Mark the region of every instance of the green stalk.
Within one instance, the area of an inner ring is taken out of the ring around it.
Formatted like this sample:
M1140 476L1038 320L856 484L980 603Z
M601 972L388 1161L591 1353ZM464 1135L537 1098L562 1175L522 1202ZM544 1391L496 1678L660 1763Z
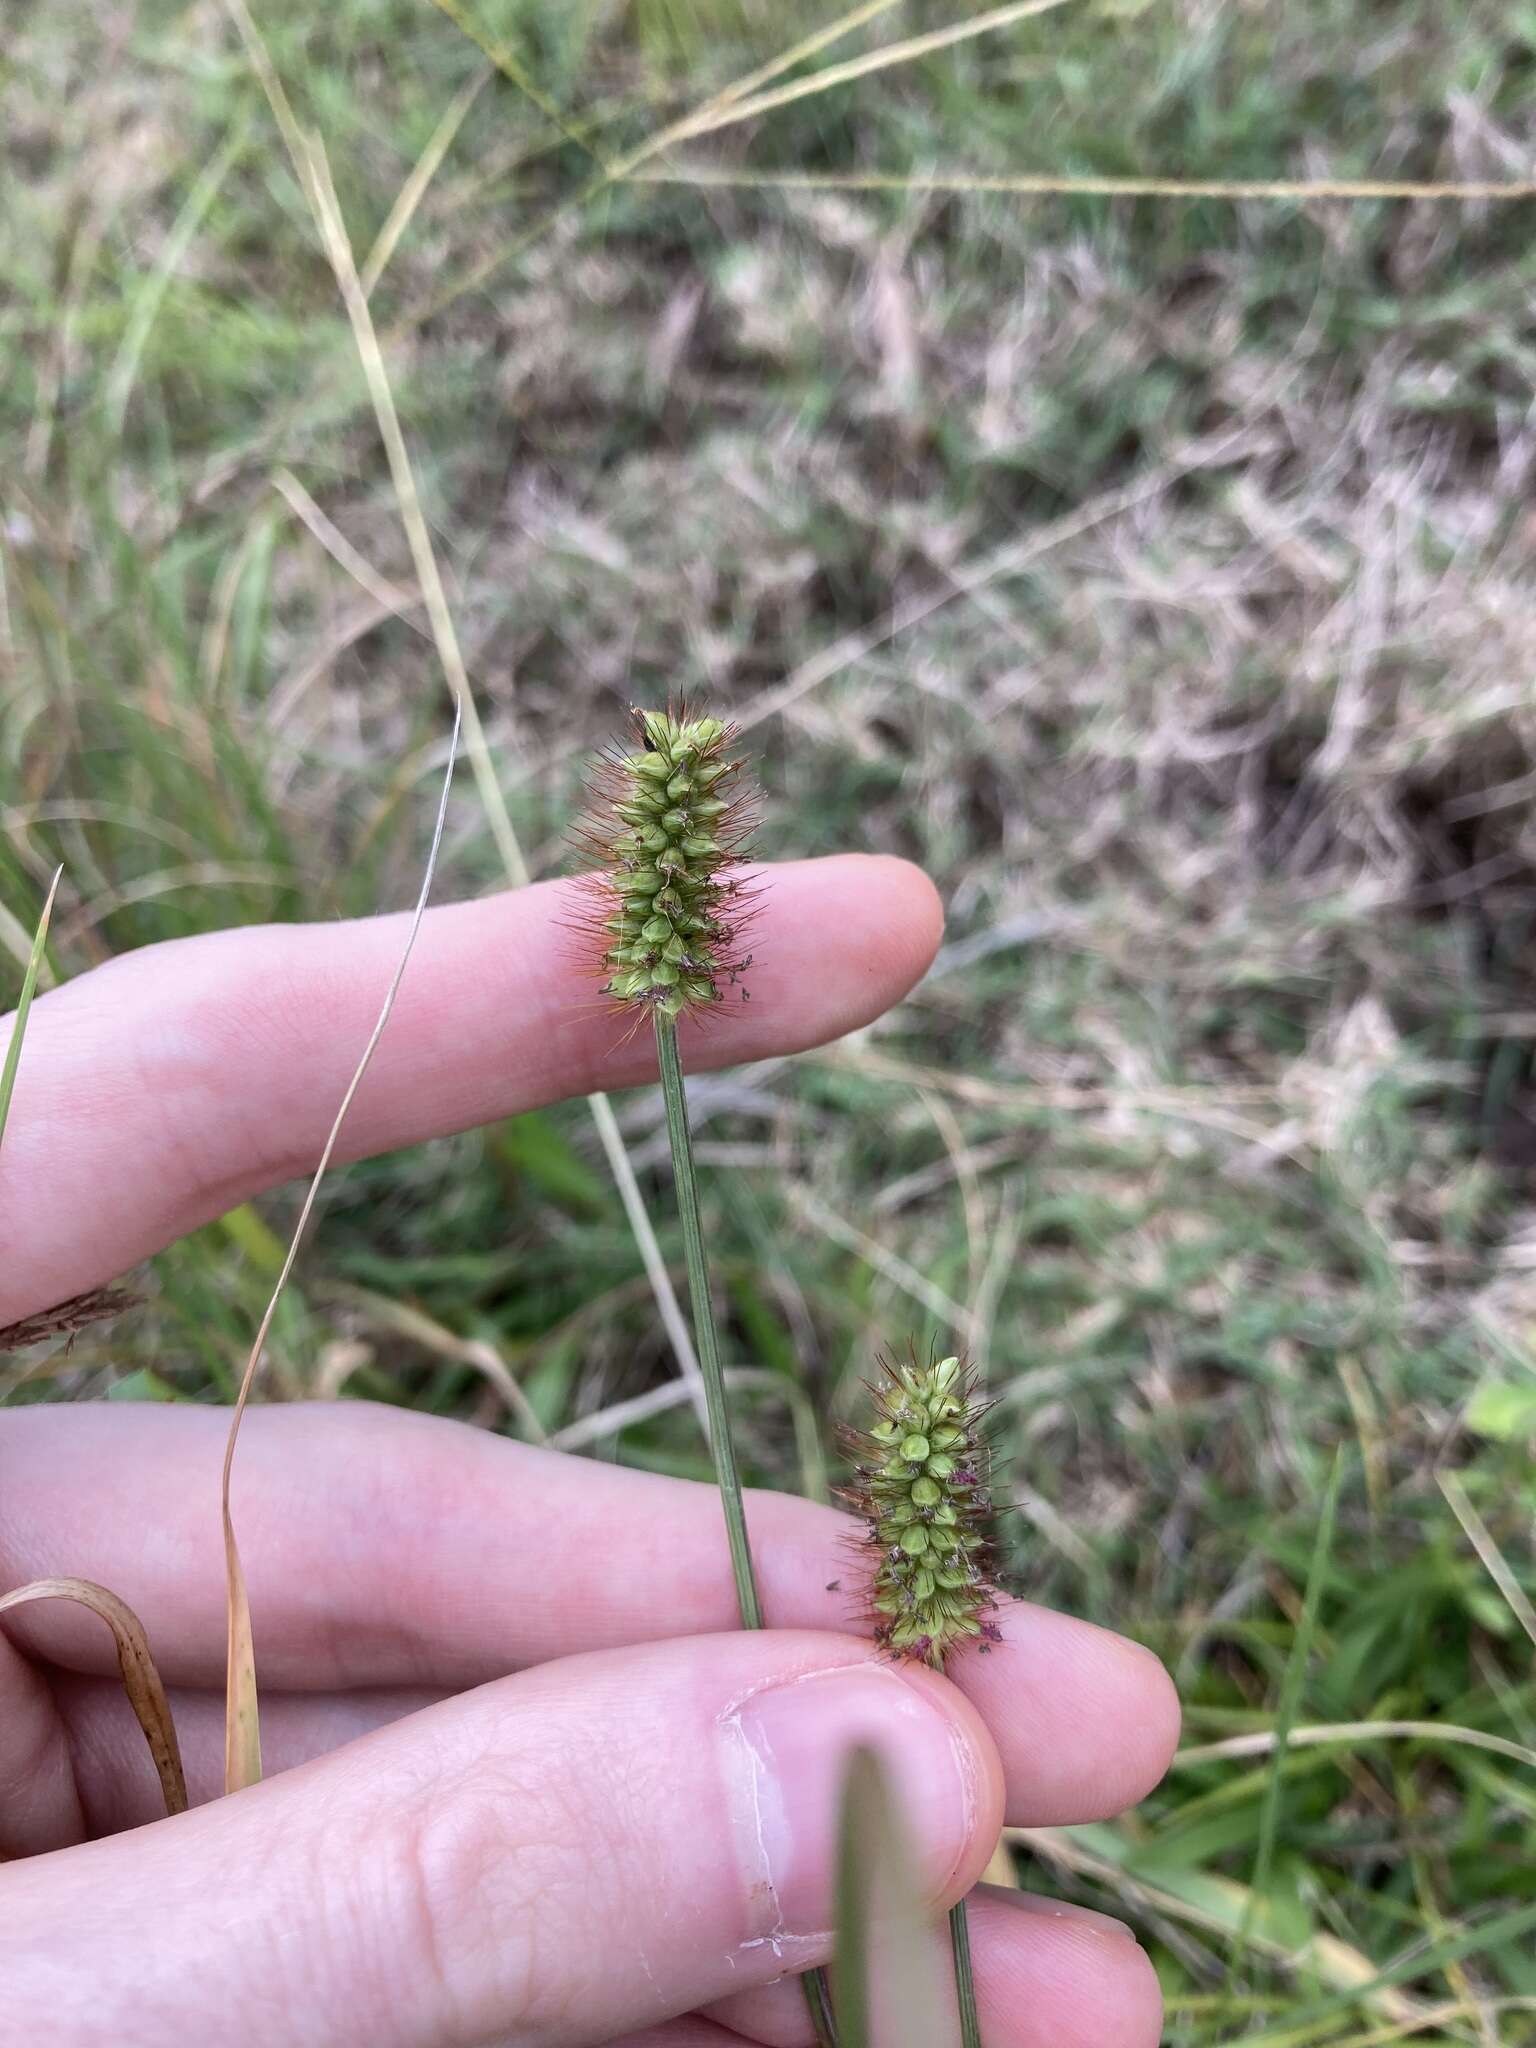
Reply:
M950 1910L949 1923L963 2048L981 2048L979 2021L971 1957L966 1906L963 1898Z
M838 2039L827 1972L819 1968L803 1974L800 1980L806 2004L814 2027L819 2048L839 2048Z
M965 1901L961 1899L951 1909L948 1917L957 2002L961 2032L961 2048L982 2048L969 1936L968 1919ZM937 1670L944 1671L944 1658L940 1655L930 1660Z
M725 1521L741 1622L749 1630L764 1626L752 1563L741 1486L730 1430L725 1387L702 1238L696 1180L675 1021L658 1009L654 1017L661 1081L683 1239L695 1342L704 1385L712 1453Z
M683 1240L695 1344L704 1385L712 1454L725 1522L741 1622L748 1629L761 1629L763 1621L752 1561L740 1480L730 1430L724 1377L708 1279L675 1018L657 1008L654 1018L660 1075ZM821 2048L838 2048L825 1972L816 1969L802 1977L804 1994Z

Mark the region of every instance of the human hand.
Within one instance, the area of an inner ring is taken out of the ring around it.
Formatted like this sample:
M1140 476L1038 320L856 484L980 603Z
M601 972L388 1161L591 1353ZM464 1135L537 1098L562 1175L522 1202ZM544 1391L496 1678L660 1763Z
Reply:
M1000 1648L961 1660L953 1680L880 1660L836 1594L843 1518L787 1495L748 1499L769 1632L739 1633L715 1491L569 1459L405 1412L348 1404L256 1410L242 1438L235 1495L263 1684L264 1784L222 1800L223 1574L216 1508L226 1417L205 1408L37 1407L0 1416L0 1585L64 1573L101 1580L139 1611L171 1691L194 1798L213 1801L167 1821L98 1623L57 1602L12 1613L0 1635L0 1850L26 1862L0 1871L0 1966L16 2039L234 2048L538 2048L617 2041L629 2048L730 2048L811 2038L792 1973L827 1959L834 1794L847 1747L870 1738L892 1764L936 1906L964 1894L984 1867L1002 1820L1051 1825L1112 1814L1150 1789L1172 1752L1178 1709L1156 1660L1113 1635L1021 1603L1003 1603ZM129 955L36 1003L0 1168L0 1325L111 1277L178 1233L313 1162L400 946L397 919L348 926L237 931ZM649 1045L613 1046L611 1021L583 1009L545 887L433 912L345 1137L349 1157L589 1090L648 1078ZM751 1013L688 1047L693 1066L799 1049L855 1027L895 1001L928 963L939 928L929 885L902 863L848 859L770 869ZM1149 2048L1159 2031L1156 1985L1142 1952L1114 1922L988 1890L972 1896L972 1933L987 2048Z

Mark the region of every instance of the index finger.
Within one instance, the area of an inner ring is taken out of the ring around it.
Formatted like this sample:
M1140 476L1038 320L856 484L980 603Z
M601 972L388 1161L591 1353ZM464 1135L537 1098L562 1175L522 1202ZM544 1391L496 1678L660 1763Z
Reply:
M263 1189L312 1169L399 959L409 918L401 914L330 925L248 927L148 947L110 962L34 1003L0 1163L0 1327L115 1277L168 1242ZM391 1020L343 1129L338 1160L392 1149L579 1094L641 1083L656 1072L650 1034L629 1031L599 996L600 974L585 967L569 927L575 883L550 882L428 912ZM684 1059L696 1069L753 1060L822 1043L871 1020L901 998L931 963L943 922L933 884L906 861L848 855L761 868L750 877L760 896L749 1004L683 1029Z

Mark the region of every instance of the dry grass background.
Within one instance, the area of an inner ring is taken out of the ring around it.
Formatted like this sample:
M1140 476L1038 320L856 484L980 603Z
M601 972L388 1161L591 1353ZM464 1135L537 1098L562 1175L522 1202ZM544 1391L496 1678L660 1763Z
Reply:
M747 184L618 184L578 205L591 157L425 0L258 14L300 118L323 136L371 300L499 777L535 870L557 865L583 756L634 697L690 688L746 722L769 793L768 852L888 848L924 862L949 905L947 948L914 998L851 1045L698 1084L699 1150L743 1389L743 1450L765 1483L820 1486L823 1422L845 1411L872 1351L911 1332L970 1338L1001 1393L1018 1574L1030 1591L1142 1634L1179 1673L1194 1753L1139 1816L1031 1842L1029 1880L1131 1912L1163 1968L1175 2044L1536 2041L1536 1696L1520 1598L1534 1586L1536 963L1533 205L1027 198L933 189L943 172L1520 181L1533 173L1536 13L1530 6L1091 0L793 102L674 154ZM209 925L400 907L415 895L450 718L370 405L326 258L237 38L219 7L20 5L4 56L1 226L0 997L13 998L41 890L62 860L51 972ZM273 1332L267 1388L402 1401L677 1472L705 1470L622 1210L578 1105L338 1173ZM603 7L485 0L465 16L562 112L620 154L832 13L680 0ZM155 1260L147 1305L103 1334L9 1360L9 1400L229 1396L298 1201L279 1194ZM492 886L497 849L468 777L451 804L439 893ZM908 0L789 77L958 18ZM665 1172L659 1098L619 1105L643 1181ZM1346 1454L1330 1556L1313 1557L1319 1510L1337 1450ZM775 175L909 181L893 192L775 183Z

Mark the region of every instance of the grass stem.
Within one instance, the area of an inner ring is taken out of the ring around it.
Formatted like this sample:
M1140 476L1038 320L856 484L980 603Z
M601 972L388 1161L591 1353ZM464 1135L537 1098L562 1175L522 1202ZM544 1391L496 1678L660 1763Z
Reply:
M730 1430L725 1382L707 1272L693 1156L675 1019L657 1011L654 1018L661 1083L683 1239L696 1351L703 1379L713 1460L724 1516L742 1626L759 1630L763 1624L752 1561L741 1486ZM826 1973L817 1969L802 1977L804 1994L820 2048L836 2048L837 2040Z
M949 1921L957 1997L961 2027L962 2048L982 2048L970 1947L967 1911L963 1898L950 1910Z
M661 1082L683 1240L696 1349L704 1383L712 1454L725 1521L741 1621L745 1628L758 1629L763 1626L752 1562L741 1487L729 1425L725 1385L705 1258L694 1165L675 1021L658 1011L654 1018Z

